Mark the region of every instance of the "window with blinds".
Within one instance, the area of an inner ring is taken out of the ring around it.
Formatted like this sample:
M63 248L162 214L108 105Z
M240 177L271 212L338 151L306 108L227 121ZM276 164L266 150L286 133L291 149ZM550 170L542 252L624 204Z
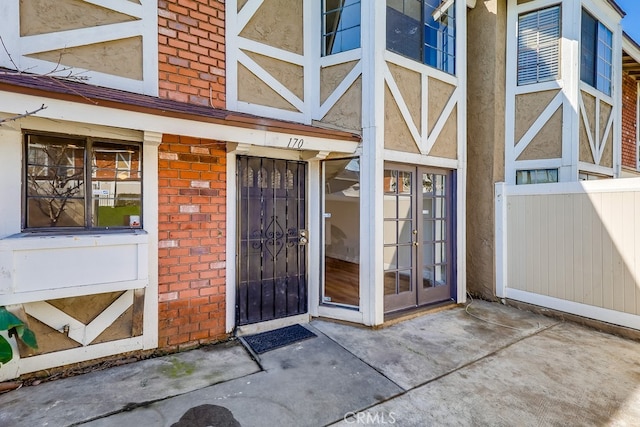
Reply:
M561 34L560 21L560 5L520 15L518 19L518 64L517 75L518 85L523 85L559 79L560 41Z

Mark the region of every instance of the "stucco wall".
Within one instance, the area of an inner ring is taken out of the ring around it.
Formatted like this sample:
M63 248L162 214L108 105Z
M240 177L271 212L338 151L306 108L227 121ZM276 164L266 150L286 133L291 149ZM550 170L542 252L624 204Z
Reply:
M435 125L442 112L455 89L453 85L443 82L434 78L428 78L428 107L429 105L427 121L429 134L432 132Z
M451 159L457 159L457 152L458 130L457 122L458 114L456 105L453 109L433 146L429 152L429 156L441 157Z
M123 77L139 80L143 79L143 61L142 36L130 38L59 50L30 55L35 58L49 61L53 63L59 63L69 66L83 68Z
M472 293L492 298L495 294L494 239L494 183L504 181L505 77L506 23L506 2L499 0L479 0L475 8L468 11L468 91L467 97L468 107L467 125L468 129L467 148L468 146L467 216L467 288Z
M359 77L335 104L322 119L321 123L330 125L343 130L350 130L360 134L362 130L362 77Z
M133 17L77 0L20 0L20 35L24 36L49 33L53 32L92 27L101 25L132 21Z
M303 4L302 0L265 0L261 6L240 34L243 37L298 54L303 54Z
M591 152L587 132L588 131L595 140L597 138L595 134L596 112L596 99L591 95L581 91L581 93L584 109L588 122L588 127L580 114L580 161L591 163L596 163Z

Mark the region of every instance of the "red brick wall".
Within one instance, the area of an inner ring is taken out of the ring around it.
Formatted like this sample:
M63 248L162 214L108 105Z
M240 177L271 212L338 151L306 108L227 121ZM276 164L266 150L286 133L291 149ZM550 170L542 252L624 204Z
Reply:
M225 145L219 142L180 136L164 135L159 153L159 347L185 348L225 338L225 291L226 197L226 156Z
M225 95L225 0L158 0L159 47L159 96L179 101L222 108L226 108Z
M622 166L634 169L634 171L637 167L637 133L637 84L636 80L626 73L623 73L622 94Z

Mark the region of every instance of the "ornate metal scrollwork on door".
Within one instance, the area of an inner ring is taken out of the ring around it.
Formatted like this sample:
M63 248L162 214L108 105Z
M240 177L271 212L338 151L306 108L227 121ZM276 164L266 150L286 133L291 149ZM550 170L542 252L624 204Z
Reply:
M252 244L253 249L260 249L263 245L272 257L277 256L285 245L282 238L285 238L284 230L280 224L277 216L271 216L271 220L268 225L263 231L259 230L255 230L251 233L252 239L256 239ZM287 233L288 238L292 229L289 229Z

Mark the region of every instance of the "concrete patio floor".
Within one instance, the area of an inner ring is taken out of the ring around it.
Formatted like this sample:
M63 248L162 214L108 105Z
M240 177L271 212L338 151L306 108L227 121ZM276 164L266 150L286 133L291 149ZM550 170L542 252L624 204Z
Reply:
M466 307L458 307L417 317L377 330L316 319L305 326L318 336L261 354L256 362L237 341L129 364L0 394L0 426L196 426L219 425L264 426L379 425L417 426L440 425L498 426L605 425L629 426L640 425L640 343L500 304L477 301Z

